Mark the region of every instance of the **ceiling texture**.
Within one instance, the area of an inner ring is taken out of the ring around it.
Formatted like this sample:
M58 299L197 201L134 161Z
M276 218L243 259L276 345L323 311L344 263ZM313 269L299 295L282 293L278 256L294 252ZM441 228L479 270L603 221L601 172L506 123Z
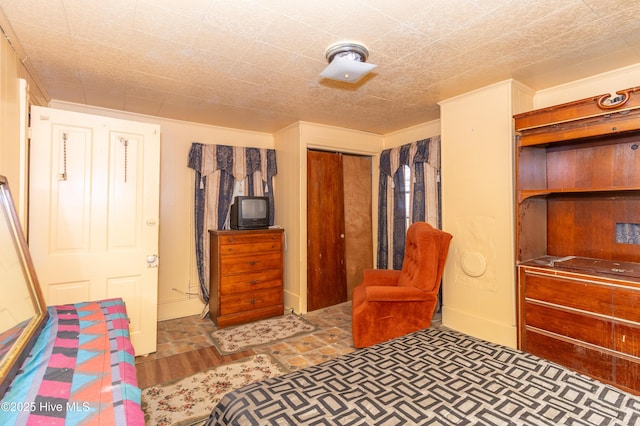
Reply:
M384 134L439 118L439 101L513 77L535 91L640 62L640 0L187 0L0 0L0 24L21 60L50 99L193 122L272 133L300 120ZM358 41L370 51L368 62L378 67L355 85L323 79L319 75L326 66L325 50L340 41Z

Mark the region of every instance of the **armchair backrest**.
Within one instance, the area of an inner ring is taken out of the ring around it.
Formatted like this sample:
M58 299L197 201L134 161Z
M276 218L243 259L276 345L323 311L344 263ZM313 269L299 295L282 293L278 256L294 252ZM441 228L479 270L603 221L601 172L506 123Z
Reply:
M406 286L415 287L425 291L438 291L446 260L452 235L448 233L435 228L423 221L411 224L407 232L403 265L397 286Z

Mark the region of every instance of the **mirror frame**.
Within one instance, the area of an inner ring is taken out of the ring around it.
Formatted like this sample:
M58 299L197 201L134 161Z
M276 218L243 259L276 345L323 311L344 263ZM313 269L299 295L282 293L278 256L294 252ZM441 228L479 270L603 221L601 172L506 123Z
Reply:
M25 358L27 357L49 316L47 308L37 278L26 242L13 202L6 177L0 175L0 203L6 214L9 228L14 238L13 244L17 251L17 255L20 260L28 291L31 296L35 312L11 347L0 360L0 398L4 395ZM0 242L5 245L8 242Z

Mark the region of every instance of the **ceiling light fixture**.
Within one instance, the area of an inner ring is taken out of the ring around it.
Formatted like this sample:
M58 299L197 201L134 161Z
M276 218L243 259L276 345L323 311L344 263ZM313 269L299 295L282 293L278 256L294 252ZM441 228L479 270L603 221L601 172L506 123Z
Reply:
M365 63L369 53L363 45L351 42L337 43L326 50L326 58L330 64L319 74L325 78L351 83L355 83L375 68L377 65Z

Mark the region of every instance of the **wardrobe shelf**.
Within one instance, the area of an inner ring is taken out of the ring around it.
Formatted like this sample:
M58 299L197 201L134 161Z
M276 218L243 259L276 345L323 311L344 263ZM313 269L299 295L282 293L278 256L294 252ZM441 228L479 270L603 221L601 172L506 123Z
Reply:
M559 195L578 195L582 194L585 195L604 196L602 197L621 195L628 195L633 192L640 192L640 187L636 186L622 186L618 187L611 187L571 188L559 188L518 190L518 201L521 203L530 198L535 197L543 197Z

